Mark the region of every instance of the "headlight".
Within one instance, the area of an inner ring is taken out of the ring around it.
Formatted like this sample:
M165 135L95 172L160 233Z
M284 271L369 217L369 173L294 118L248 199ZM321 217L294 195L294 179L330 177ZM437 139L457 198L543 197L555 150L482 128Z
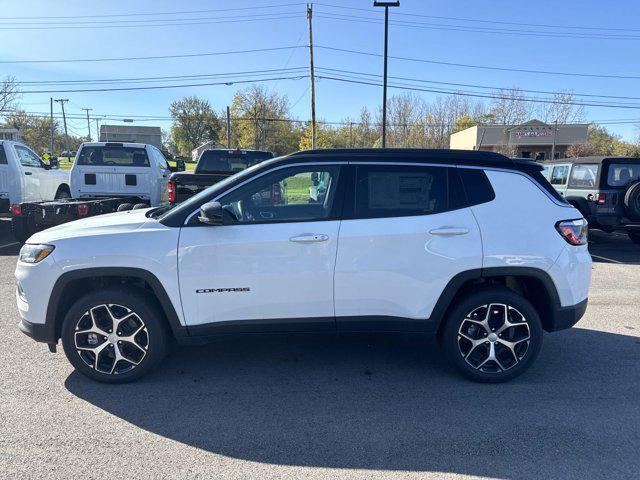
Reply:
M37 263L41 261L51 254L55 247L51 245L41 244L43 245L37 245L25 244L20 251L19 257L19 261L26 263Z

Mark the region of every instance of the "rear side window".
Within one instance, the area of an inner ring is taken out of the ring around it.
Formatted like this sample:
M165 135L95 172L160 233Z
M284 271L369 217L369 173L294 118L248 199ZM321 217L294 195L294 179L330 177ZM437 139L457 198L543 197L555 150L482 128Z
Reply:
M476 205L492 201L495 197L494 191L484 171L477 169L468 169L462 168L458 170L462 179L463 185L467 200L468 206Z
M596 181L598 170L598 165L594 164L574 164L571 173L569 181L569 187L578 188L596 188Z
M105 146L89 146L82 149L76 162L77 165L92 166L140 167L149 167L150 163L147 154L146 149L133 147Z
M0 164L7 164L7 159L4 148L4 145L0 145Z
M447 168L439 167L423 167L384 165L357 166L356 179L355 217L360 218L368 218L423 215L441 212L448 209L448 191Z
M569 165L558 165L554 166L552 170L550 183L553 185L566 185L569 171Z
M616 164L614 163L610 164L608 172L607 181L608 185L614 187L625 186L630 182L640 179L640 162L637 164Z

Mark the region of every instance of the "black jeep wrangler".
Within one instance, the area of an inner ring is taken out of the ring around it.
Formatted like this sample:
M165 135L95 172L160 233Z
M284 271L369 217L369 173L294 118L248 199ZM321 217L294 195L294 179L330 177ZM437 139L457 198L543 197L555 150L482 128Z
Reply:
M589 227L609 232L616 230L626 230L629 237L634 243L640 244L640 158L608 157L595 156L561 159L541 163L545 169L543 173L550 182L566 200L580 211L589 223Z

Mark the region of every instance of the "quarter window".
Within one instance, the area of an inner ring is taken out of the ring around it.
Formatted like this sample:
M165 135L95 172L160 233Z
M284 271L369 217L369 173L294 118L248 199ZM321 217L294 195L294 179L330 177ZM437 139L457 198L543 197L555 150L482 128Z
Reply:
M554 166L551 175L550 183L553 185L566 185L569 171L569 165L557 165L559 166Z
M0 145L0 164L7 164L7 160L5 152L4 147L3 145Z
M574 164L569 182L569 186L575 188L594 188L596 185L596 179L598 171L598 165L592 164Z
M40 159L37 155L27 148L17 145L16 144L15 149L17 154L20 162L22 166L30 167L34 167L41 168L42 164Z
M339 166L310 166L286 168L271 172L239 188L220 200L227 215L225 222L233 224L293 221L310 221L334 218L333 209L339 170Z
M440 212L448 209L447 168L438 167L421 167L386 165L357 166L355 210L355 217L363 218L426 215Z

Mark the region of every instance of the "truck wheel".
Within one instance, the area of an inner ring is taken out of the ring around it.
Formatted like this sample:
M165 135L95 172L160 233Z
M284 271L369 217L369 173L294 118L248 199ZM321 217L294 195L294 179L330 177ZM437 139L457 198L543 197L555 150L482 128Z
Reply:
M56 200L67 199L71 198L71 196L67 186L65 185L64 185L59 187L58 191L56 193L55 198Z
M119 212L131 210L133 207L134 206L130 203L122 203L124 204L120 204L117 208L118 213Z
M523 296L505 288L497 287L484 289L472 294L458 302L448 316L442 336L442 346L446 355L452 364L465 376L474 381L489 383L503 382L515 378L526 370L536 358L542 345L543 331L539 316L535 309Z
M150 208L149 207L149 205L145 203L138 203L133 206L133 210L142 209Z
M28 238L34 233L35 233L35 229L30 228L26 217L18 216L12 218L11 223L11 227L12 233L15 239L20 243L25 243Z
M640 181L636 181L629 186L624 196L624 200L623 200L626 212L630 219L634 221L640 221Z
M108 288L103 290L93 291L77 300L70 309L64 319L61 332L61 338L65 353L69 361L79 372L96 381L107 383L126 383L140 378L158 365L164 356L167 348L167 329L163 314L159 310L141 291L118 288Z
M630 230L626 232L631 241L636 244L640 244L640 231L632 231Z

